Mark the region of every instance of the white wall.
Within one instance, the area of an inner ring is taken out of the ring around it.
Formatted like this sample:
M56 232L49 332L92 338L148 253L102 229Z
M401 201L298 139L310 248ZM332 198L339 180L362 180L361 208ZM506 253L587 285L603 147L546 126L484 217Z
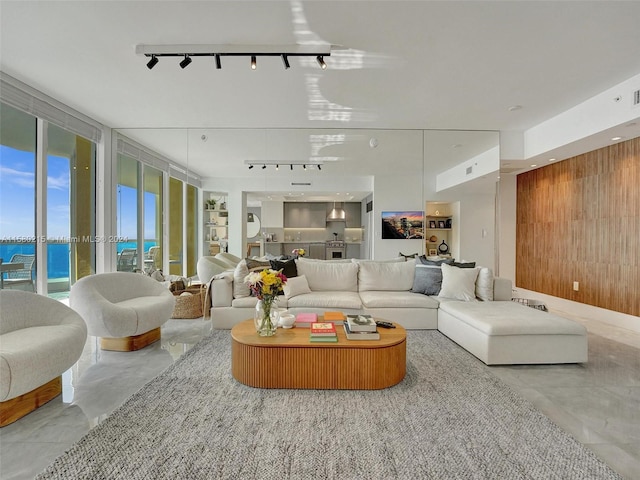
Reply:
M499 221L497 227L497 231L498 239L496 245L498 249L498 267L496 270L496 274L501 277L510 279L515 286L516 256L516 196L517 176L512 174L503 174L498 185L498 215Z

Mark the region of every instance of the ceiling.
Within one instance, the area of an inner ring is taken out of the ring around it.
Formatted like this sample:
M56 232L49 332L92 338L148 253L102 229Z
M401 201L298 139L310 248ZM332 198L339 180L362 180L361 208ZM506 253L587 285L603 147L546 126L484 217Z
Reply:
M130 137L183 164L186 158L192 171L206 178L213 171L246 169L244 154L214 156L203 147L203 139L242 137L249 130L331 129L344 133L347 128L351 139L368 143L377 130L406 129L524 131L621 82L640 73L637 51L640 40L640 1L520 1L516 2L450 1L18 1L1 1L0 66L5 72L106 125L126 132ZM322 71L313 58L290 58L291 69L285 70L279 57L258 58L258 69L251 71L248 57L225 57L220 71L210 58L195 58L189 67L180 69L176 58L162 58L153 71L146 68L147 59L134 53L137 44L300 45L329 44L335 46Z

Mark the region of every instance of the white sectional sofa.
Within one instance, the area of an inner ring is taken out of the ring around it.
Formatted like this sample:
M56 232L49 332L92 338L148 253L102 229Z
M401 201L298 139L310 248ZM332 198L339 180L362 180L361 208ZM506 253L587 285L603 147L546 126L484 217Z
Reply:
M586 362L587 335L583 325L548 313L535 310L511 301L511 280L494 277L489 269L474 268L464 269L451 266L442 267L442 288L439 296L415 293L416 270L423 267L412 259L399 258L389 261L348 260L339 261L295 260L295 276L289 278L283 296L279 299L278 307L294 313L311 312L321 314L328 310L340 310L346 314L363 313L396 322L408 329L437 329L488 364L545 363L573 363ZM239 263L234 270L229 270L215 276L210 285L212 327L219 329L229 329L239 322L253 317L257 299L251 295L243 280L249 271L268 267L269 263L248 260ZM289 263L284 272L292 268Z

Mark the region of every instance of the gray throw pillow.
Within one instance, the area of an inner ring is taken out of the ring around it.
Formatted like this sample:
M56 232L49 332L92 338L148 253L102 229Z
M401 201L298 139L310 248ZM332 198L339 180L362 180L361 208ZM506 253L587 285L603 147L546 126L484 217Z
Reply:
M431 260L427 259L424 255L421 255L418 259L421 264L426 265L436 266L440 266L443 264L451 264L455 263L453 258L448 259L436 260Z
M476 262L455 262L451 263L451 265L456 267L463 268L475 268L476 266Z
M414 281L412 289L412 292L428 295L437 295L440 293L442 281L442 272L440 267L427 265L416 264L415 269Z

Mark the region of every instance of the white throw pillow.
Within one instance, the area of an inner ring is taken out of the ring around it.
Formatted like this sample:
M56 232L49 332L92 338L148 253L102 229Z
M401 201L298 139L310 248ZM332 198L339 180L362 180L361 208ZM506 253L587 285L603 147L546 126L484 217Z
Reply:
M249 286L245 284L244 279L249 273L245 260L243 258L236 266L234 270L234 277L233 294L234 298L250 297L250 291Z
M306 277L303 275L299 276L293 277L287 279L287 283L283 286L285 297L287 300L296 296L308 293L311 293Z
M480 267L480 268L476 282L476 286L475 293L477 298L484 301L493 301L493 291L494 277L493 273L491 269L486 267Z
M461 268L443 264L442 267L442 287L438 297L456 299L466 301L470 301L475 300L475 284L480 268Z
M296 262L298 274L306 276L309 286L312 291L348 291L357 292L358 270L358 265L351 263L333 263L325 261L304 261L302 262Z
M364 262L359 262L358 285L359 291L407 291L412 288L415 274L415 262L386 262L366 261Z

